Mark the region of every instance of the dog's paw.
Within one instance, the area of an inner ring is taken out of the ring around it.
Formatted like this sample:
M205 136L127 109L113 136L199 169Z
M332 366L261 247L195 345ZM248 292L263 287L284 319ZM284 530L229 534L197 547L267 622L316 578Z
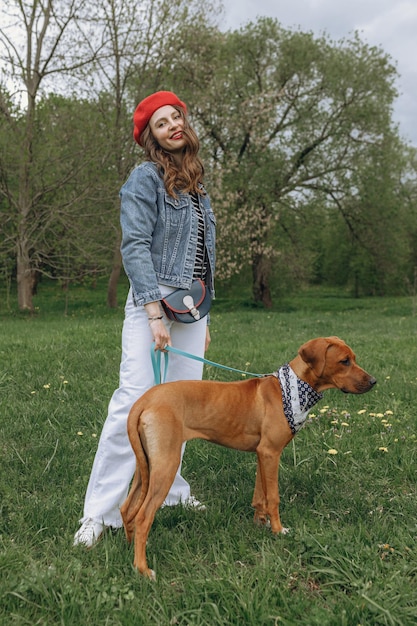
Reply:
M290 529L285 527L282 527L281 532L280 530L280 534L284 534L285 535L290 533Z
M154 570L149 568L144 572L143 571L143 575L152 581L156 581L156 574Z
M258 526L262 526L268 528L270 527L270 521L266 514L255 513L254 519L254 523Z

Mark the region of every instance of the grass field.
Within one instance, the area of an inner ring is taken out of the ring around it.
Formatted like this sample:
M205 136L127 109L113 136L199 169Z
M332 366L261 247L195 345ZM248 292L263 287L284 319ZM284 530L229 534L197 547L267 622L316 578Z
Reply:
M258 310L220 296L212 311L212 343L207 358L244 370L268 373L294 356L300 344L312 337L337 334L354 348L360 364L379 380L376 388L364 396L347 396L334 390L327 391L306 426L284 452L280 471L281 517L292 533L278 537L253 525L251 503L256 461L255 455L236 452L199 441L188 443L182 474L191 482L194 495L207 504L207 512L193 512L179 507L163 509L157 514L148 545L148 559L158 576L156 584L139 577L132 568L133 549L126 544L123 532L109 534L90 553L71 546L82 510L83 497L110 395L117 384L123 311L109 311L101 304L103 293L80 288L70 294L66 317L61 293L43 288L35 303L38 308L33 316L0 309L1 557L1 625L129 626L312 625L411 625L417 623L417 517L416 480L417 322L410 299L356 299L311 291L279 302L273 311ZM204 377L230 381L238 376L209 366Z

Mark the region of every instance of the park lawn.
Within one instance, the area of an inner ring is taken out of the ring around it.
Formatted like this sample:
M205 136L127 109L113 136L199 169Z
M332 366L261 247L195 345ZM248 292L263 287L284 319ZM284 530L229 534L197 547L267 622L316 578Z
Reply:
M188 443L182 472L191 484L194 495L208 506L204 513L176 507L159 511L149 537L148 558L158 577L156 584L142 578L132 569L133 549L127 545L122 531L108 535L90 552L71 547L81 513L85 489L110 395L117 384L123 310L109 311L101 304L105 295L82 288L74 291L64 310L63 295L48 289L37 299L35 316L0 310L0 439L1 443L0 624L11 625L71 626L270 625L410 625L417 622L416 481L417 322L410 298L359 299L313 290L279 301L271 312L220 297L214 304L211 319L212 343L206 358L243 370L267 374L293 357L301 344L316 336L339 335L355 350L359 363L379 380L376 388L364 396L347 396L335 390L326 391L323 399L312 411L308 423L284 452L280 469L281 518L292 533L277 537L253 525L251 503L257 457L197 441ZM207 365L205 378L231 381L242 376Z

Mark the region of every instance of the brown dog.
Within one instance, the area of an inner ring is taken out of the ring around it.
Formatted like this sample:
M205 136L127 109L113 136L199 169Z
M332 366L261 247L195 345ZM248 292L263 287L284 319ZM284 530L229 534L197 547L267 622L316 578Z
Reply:
M134 565L143 574L155 580L155 572L148 567L146 557L146 542L156 512L164 501L179 466L182 443L197 437L238 450L256 452L258 463L253 501L256 522L270 525L273 533L285 533L279 514L278 468L282 451L305 421L309 410L321 397L321 392L330 388L337 388L346 393L360 394L369 391L377 381L357 365L353 351L338 337L315 338L300 347L297 357L273 375L238 382L182 381L155 386L147 392L133 405L128 418L128 434L137 459L136 471L129 494L121 509L127 540L131 541L134 534L135 550Z

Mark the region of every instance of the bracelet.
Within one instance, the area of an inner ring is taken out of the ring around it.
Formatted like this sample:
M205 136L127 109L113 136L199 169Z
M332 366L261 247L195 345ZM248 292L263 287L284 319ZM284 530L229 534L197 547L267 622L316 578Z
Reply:
M155 321L163 319L163 317L161 314L160 316L156 316L148 317L149 324L150 323L151 323Z

